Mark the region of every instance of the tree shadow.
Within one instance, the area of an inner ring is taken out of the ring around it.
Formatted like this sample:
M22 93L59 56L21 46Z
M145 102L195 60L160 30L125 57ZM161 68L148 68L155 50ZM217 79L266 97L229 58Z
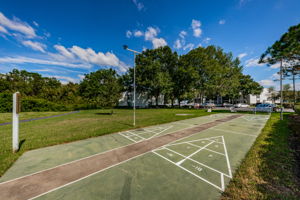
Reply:
M131 189L132 177L128 176L126 176L124 182L122 192L120 198L120 200L129 200L131 197Z
M107 113L94 113L97 115L112 115L116 113L105 112Z

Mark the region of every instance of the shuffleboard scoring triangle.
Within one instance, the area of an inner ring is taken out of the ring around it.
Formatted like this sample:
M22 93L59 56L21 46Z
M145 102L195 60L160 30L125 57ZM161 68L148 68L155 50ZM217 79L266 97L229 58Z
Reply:
M192 140L188 140L180 141L163 146L163 147L153 151L156 154L174 164L182 169L187 172L199 178L205 182L223 191L224 189L224 176L232 179L232 174L230 164L226 147L225 141L223 136L217 136L215 137L211 137Z

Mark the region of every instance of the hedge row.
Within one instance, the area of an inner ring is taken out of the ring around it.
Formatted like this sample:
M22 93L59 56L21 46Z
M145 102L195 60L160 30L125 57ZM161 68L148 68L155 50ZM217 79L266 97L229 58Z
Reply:
M67 111L76 110L89 109L93 109L98 108L97 105L89 104L68 104L56 103L48 101L44 99L41 99L33 97L23 97L21 100L21 110L22 112L39 111ZM0 113L9 112L13 111L12 110L12 94L8 93L0 93Z
M299 116L300 114L300 104L296 104L298 105L295 105L295 111Z

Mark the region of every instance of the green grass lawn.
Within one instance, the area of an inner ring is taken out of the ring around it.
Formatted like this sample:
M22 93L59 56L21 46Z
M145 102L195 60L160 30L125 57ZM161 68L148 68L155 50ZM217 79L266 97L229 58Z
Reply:
M77 113L59 117L22 123L20 125L20 140L21 146L20 151L16 153L12 153L11 125L0 126L0 176L26 151L39 148L88 138L130 129L133 129L132 123L133 114L132 110L124 109L115 109L113 115L110 115L111 110L88 110ZM204 110L184 109L138 109L136 112L136 128L190 118L202 116L210 114ZM39 113L21 113L20 115L21 119L33 118L43 116L48 116L50 113L37 112ZM3 113L0 115L0 119L5 123L10 118L9 114ZM175 114L186 113L192 115L180 116ZM52 114L60 114L56 112Z
M23 112L20 116L20 120L30 119L42 117L49 116L57 115L65 113L68 113L66 112ZM11 122L12 120L12 113L0 113L0 124L2 123Z
M290 119L286 113L284 116L284 120L280 122L280 117L279 113L274 113L269 120L254 144L241 164L234 177L223 194L222 199L300 199L300 191L297 179L295 174L297 163L289 142L292 135L291 131L288 125Z

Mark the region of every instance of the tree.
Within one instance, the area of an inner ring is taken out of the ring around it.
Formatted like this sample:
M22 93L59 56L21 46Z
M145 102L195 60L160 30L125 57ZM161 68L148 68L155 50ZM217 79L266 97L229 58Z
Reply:
M271 99L272 103L274 104L276 100L277 98L278 100L278 94L276 94L275 88L276 87L272 86L268 88L268 93L270 94L269 99Z
M281 36L280 40L276 41L271 47L268 47L266 51L262 54L260 59L260 63L266 63L270 65L278 62L282 62L284 65L282 70L287 71L291 72L284 75L289 76L293 76L293 86L295 89L295 76L299 75L300 73L300 24L299 24L295 26L291 26L288 30L289 31L285 33ZM294 88L294 103L296 103L296 92Z
M158 99L160 95L166 95L170 93L172 84L172 79L169 70L176 65L176 55L174 55L169 47L166 46L155 49L143 51L144 52L136 57L136 81L137 91L141 93L146 93L150 99L154 97L156 102L156 106L158 106Z
M128 72L122 75L119 79L120 83L122 87L121 91L126 93L127 99L127 106L130 107L131 105L131 103L130 98L131 100L132 95L130 97L130 93L131 95L133 90L133 70L131 67Z
M239 86L239 79L241 74L242 68L238 59L234 59L231 53L226 53L219 47L209 46L205 48L201 47L194 49L187 54L181 57L184 61L184 65L192 67L196 70L197 77L194 83L194 87L198 92L201 99L205 96L211 98L218 97L222 98L222 96L231 95L236 92Z
M239 90L244 98L248 95L252 94L253 95L258 95L262 93L263 87L258 83L253 80L250 75L245 75L241 74L240 77L240 83Z
M90 74L86 74L85 77L80 84L80 94L91 103L95 104L98 106L103 107L107 107L111 108L117 105L119 100L121 96L121 88L122 90L116 71L112 69L102 69L95 72L91 72Z

